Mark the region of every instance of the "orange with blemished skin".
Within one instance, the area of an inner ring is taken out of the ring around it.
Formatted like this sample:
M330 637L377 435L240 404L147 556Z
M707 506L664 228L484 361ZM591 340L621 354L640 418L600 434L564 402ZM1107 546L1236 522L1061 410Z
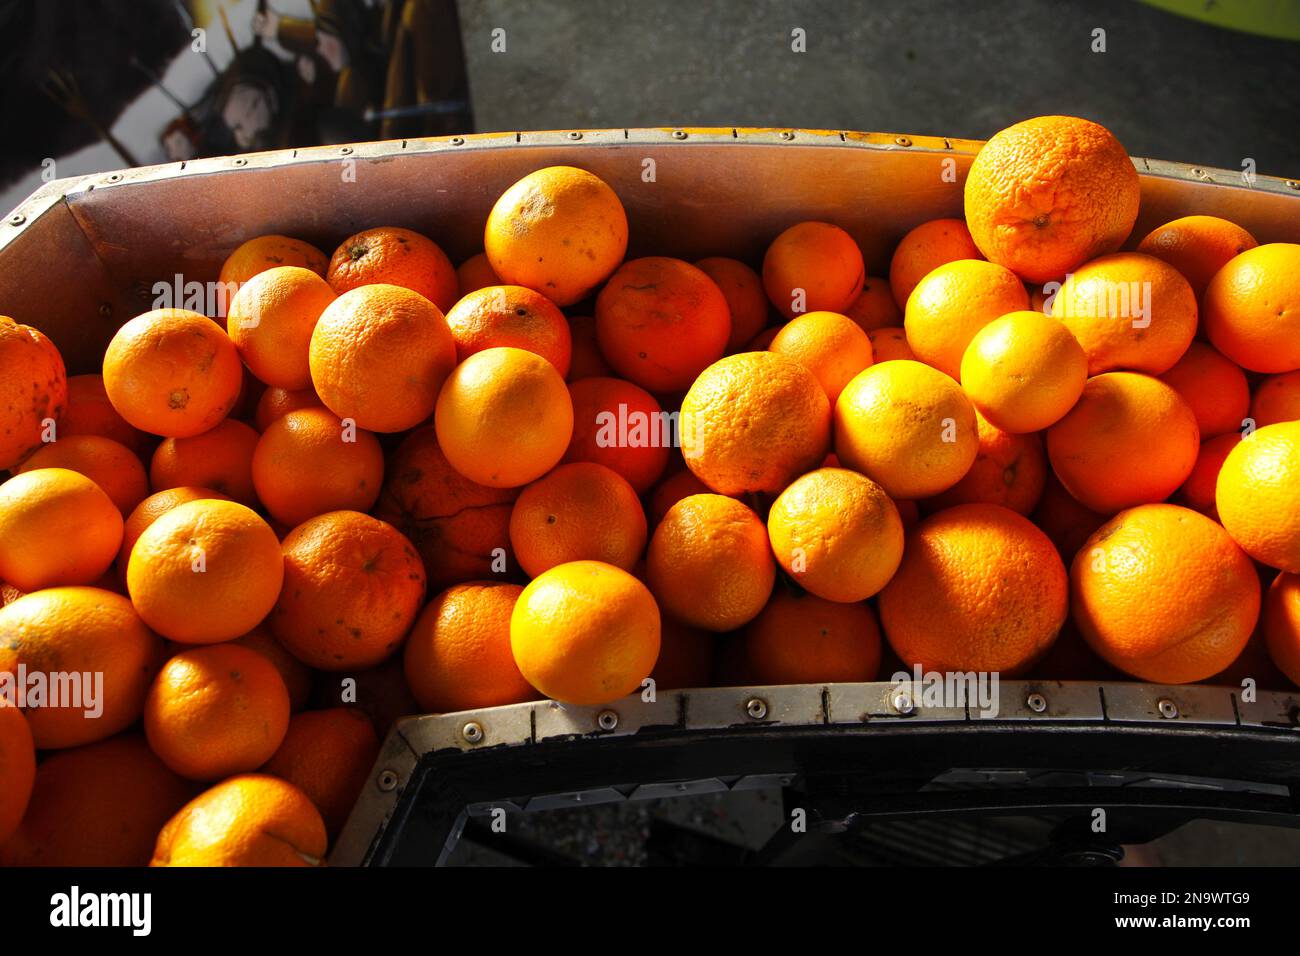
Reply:
M612 370L600 351L597 337L595 317L591 316L576 316L569 319L572 353L569 372L566 379L570 383L593 377L606 377L612 375Z
M397 227L377 227L356 234L343 241L333 254L325 278L338 296L365 285L384 284L402 287L421 295L444 313L455 304L460 295L456 271L442 249L430 239L411 230Z
M149 494L149 481L142 463L131 449L112 439L96 435L61 435L58 440L46 444L13 470L15 474L43 468L64 468L81 474L95 482L112 500L125 517Z
M1156 375L1169 371L1187 351L1197 330L1198 314L1196 297L1186 279L1168 263L1139 253L1118 253L1091 260L1070 274L1052 301L1052 315L1064 323L1087 353L1089 375L1120 369Z
M1260 613L1260 584L1250 559L1218 524L1202 514L1171 504L1148 504L1121 511L1095 532L1075 556L1071 570L1073 619L1090 647L1111 665L1139 679L1159 683L1186 683L1204 680L1227 668L1245 648Z
M824 458L830 442L831 407L817 378L799 363L775 352L744 352L721 359L702 372L683 399L679 419L682 452L687 465L710 489L725 496L752 492L778 493L796 476L817 466Z
M727 300L715 282L700 269L683 260L666 257L646 257L625 262L602 289L596 300L596 334L601 353L617 374L652 392L670 392L687 388L701 371L725 354L732 324Z
M234 283L236 288L264 271L281 266L295 266L307 269L322 277L326 274L328 259L322 251L310 244L297 239L279 235L265 235L248 240L235 249L225 261L220 271L219 281L224 284Z
M907 341L905 328L899 326L889 326L869 331L868 336L873 348L874 365L893 360L918 360Z
M284 577L284 562L276 534L262 518L241 503L214 499L199 499L180 504L155 519L138 537L129 558L126 577L129 594L142 619L162 635L183 644L212 644L240 637L263 620L274 605Z
M553 166L534 171L510 186L494 204L485 224L484 245L488 262L502 282L524 286L544 294L559 306L569 306L581 300L610 276L625 256L628 239L628 220L619 198L603 180L588 171L568 166Z
M4 861L3 848L22 822L32 792L36 771L35 750L30 729L21 710L0 694L0 861Z
M908 232L899 242L891 258L889 273L889 286L898 309L904 309L912 291L923 278L939 266L958 260L983 259L963 219L943 218L921 223Z
M660 478L668 462L672 436L664 434L662 407L652 395L633 383L611 377L591 377L569 384L569 390L574 412L573 434L562 462L590 461L609 467L629 482L638 494L644 493ZM620 420L626 424L626 435L619 432Z
M389 284L370 284L343 293L322 314L312 334L309 356L312 384L323 405L339 417L354 420L357 427L378 432L401 432L425 421L433 411L441 387L456 366L456 345L440 308L424 296L405 287Z
M997 671L1008 677L1024 673L1050 649L1068 614L1068 577L1052 542L1027 519L999 505L969 504L946 509L922 521L908 536L901 567L878 597L881 622L890 645L908 668L918 664L926 671Z
M562 376L568 375L572 351L571 335L568 322L558 307L544 295L523 287L496 284L467 294L447 313L446 320L456 344L458 361L463 361L471 355L489 348L507 346L534 352L551 362Z
M869 332L879 329L901 325L903 318L901 306L895 301L888 279L867 275L861 293L842 313L855 322L865 331Z
M164 439L156 448L150 464L150 484L155 491L187 486L209 488L250 507L255 506L258 500L252 474L252 459L259 440L257 432L247 424L233 419L226 419L207 432L192 437Z
M106 350L103 367L104 385L113 407L131 425L143 431L166 437L189 437L210 430L226 417L238 399L243 379L243 367L236 348L222 328L204 315L181 309L159 309L133 318L117 331Z
M264 432L276 420L289 412L304 408L324 407L319 398L311 387L298 390L289 390L269 386L260 397L254 413L253 425L259 433Z
M1256 427L1262 427L1280 422L1300 420L1300 370L1268 376L1257 385L1250 405L1249 417L1254 420Z
M506 705L537 699L538 693L523 677L511 651L510 618L523 587L515 584L480 581L452 586L434 597L418 617L405 646L404 667L407 682L420 706L428 712L444 713Z
M419 556L409 540L388 523L355 511L335 511L315 517L296 527L283 541L285 582L269 622L275 637L302 662L320 670L339 671L375 666L393 654L413 623L425 597L425 573Z
M1174 366L1159 376L1160 380L1174 388L1187 403L1195 415L1203 441L1221 434L1240 431L1250 408L1250 394L1248 382L1242 370L1205 343L1193 342Z
M1242 439L1228 454L1219 472L1215 498L1222 525L1238 544L1255 559L1285 572L1300 573L1300 421L1276 423L1257 430Z
M1300 686L1300 573L1282 573L1276 577L1266 592L1263 604L1262 630L1269 657L1294 685Z
M74 747L104 739L132 725L141 715L149 685L163 656L163 642L143 621L127 597L94 587L53 587L30 593L0 608L0 671L16 675L21 664L29 674L44 673L49 681L60 673L74 672L103 675L98 700L103 709L97 714L82 701L69 705L29 707L25 714L36 748L44 750Z
M0 578L24 592L65 585L88 585L100 577L109 568L123 538L122 514L104 491L88 477L64 468L45 468L21 473L0 484Z
M744 633L745 655L755 684L791 684L872 681L877 677L881 662L882 642L879 626L869 605L861 602L841 603L826 600L810 594L796 595L785 588L777 588L761 614L748 625Z
M1064 276L1086 261L1117 250L1132 230L1139 209L1140 187L1136 169L1120 142L1105 127L1077 117L1042 116L1020 122L997 133L983 145L969 169L964 188L965 219L974 242L987 259L1008 267L1027 282L1042 283Z
M622 569L597 561L576 561L554 567L533 580L520 594L510 617L511 650L522 675L543 694L561 702L589 706L610 702L636 691L653 670L660 648L660 614L655 599L643 583Z
M283 742L260 771L293 784L306 794L320 812L328 833L332 839L342 828L368 777L379 750L380 742L367 715L354 708L337 707L324 710L304 712L291 718Z
M105 389L102 376L95 374L69 376L67 383L67 405L58 420L57 436L61 439L76 435L97 435L117 441L141 457L151 450L150 437L132 426L113 408Z
M1136 251L1161 259L1177 269L1187 280L1198 298L1202 295L1210 280L1228 261L1244 251L1256 247L1258 243L1250 233L1236 224L1222 218L1203 215L1193 215L1177 219L1158 227L1146 235L1136 247Z
M960 381L963 355L978 332L1000 317L1029 309L1028 295L1021 280L1006 267L979 259L964 259L943 264L924 276L914 288L905 305L904 326L908 344L919 360Z
M769 306L760 276L746 264L735 259L720 257L710 257L697 261L693 264L712 279L726 298L731 319L731 332L725 349L728 354L738 351L767 325Z
M1090 378L1079 401L1069 413L1046 431L1046 445L1051 466L1069 494L1089 509L1107 515L1135 505L1163 501L1181 486L1193 469L1200 446L1199 430L1192 410L1176 391L1156 378L1132 372L1109 372Z
M789 227L774 239L765 253L762 269L763 285L769 299L787 321L804 312L829 311L842 313L852 305L861 293L866 274L861 251L851 236L842 228L827 222L807 221Z
M930 513L960 504L975 503L997 504L1027 516L1035 509L1043 492L1048 462L1038 433L1014 434L1000 430L977 413L977 426L979 445L975 461L962 479L950 488L923 502Z
M716 494L698 494L683 499L671 507L653 533L646 557L646 581L664 612L689 625L706 630L722 632L739 628L757 616L770 596L775 579L775 565L765 525L749 507L731 498ZM726 561L717 559L725 553Z
M231 302L226 319L227 332L247 367L258 380L270 386L288 389L304 389L311 385L309 350L313 330L321 314L338 297L330 285L316 272L295 265L267 269L244 284Z
M832 406L845 386L860 372L873 363L873 352L868 334L846 316L831 312L811 312L796 317L779 330L769 346L769 350L793 359L814 374Z
M475 291L490 286L501 285L501 279L495 272L488 261L486 253L480 252L467 259L457 267L456 272L460 295L464 297Z
M1215 498L1218 475L1229 453L1242 440L1239 432L1230 432L1208 439L1202 443L1193 470L1175 495L1176 502L1218 521L1218 514Z
M1202 323L1211 343L1230 360L1248 370L1267 373L1281 373L1300 370L1300 243L1269 243L1246 251L1228 261L1211 279L1203 295Z
M150 867L238 866L295 867L320 865L327 849L328 835L320 814L303 791L281 779L263 774L241 774L219 783L187 804L160 830Z

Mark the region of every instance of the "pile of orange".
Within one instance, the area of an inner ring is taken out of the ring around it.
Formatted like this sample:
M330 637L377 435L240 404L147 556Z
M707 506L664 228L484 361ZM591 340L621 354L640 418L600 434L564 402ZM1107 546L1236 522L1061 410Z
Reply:
M299 238L256 236L231 253L220 274L239 288L223 321L176 308L146 312L120 327L97 368L69 378L56 344L18 319L0 318L1 389L0 467L0 671L90 670L104 675L103 713L91 720L77 706L0 707L0 863L318 865L339 833L395 715L493 707L549 697L564 705L600 705L652 687L876 680L886 659L925 669L1069 678L1107 666L1154 683L1208 681L1231 668L1255 633L1282 674L1300 684L1300 244L1265 242L1220 217L1188 216L1138 236L1139 176L1122 146L1100 125L1068 117L1040 117L1003 130L982 148L963 183L965 216L916 223L886 263L865 261L856 237L834 221L789 222L771 233L763 260L627 258L629 223L616 190L585 169L550 166L507 185L485 219L482 248L456 268L436 242L413 229L379 226L344 239L330 257ZM1073 674L1052 651L1063 628L1082 637Z

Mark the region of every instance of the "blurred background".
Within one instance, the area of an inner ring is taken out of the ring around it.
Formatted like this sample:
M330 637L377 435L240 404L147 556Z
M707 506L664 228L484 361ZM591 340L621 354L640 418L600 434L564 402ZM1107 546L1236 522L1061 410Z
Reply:
M12 209L46 179L251 150L480 131L651 126L775 126L904 132L981 139L1022 117L1061 112L1089 117L1113 129L1132 154L1280 175L1300 175L1300 0L909 0L229 0L0 0L0 74L8 92L2 107L9 146L0 157L0 206Z

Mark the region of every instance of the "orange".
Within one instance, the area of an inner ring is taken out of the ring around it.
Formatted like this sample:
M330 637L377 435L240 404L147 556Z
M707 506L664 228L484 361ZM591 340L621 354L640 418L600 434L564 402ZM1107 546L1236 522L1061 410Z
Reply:
M345 426L337 416L323 408L309 408L287 413L271 424L259 439L252 457L252 479L257 495L271 516L282 523L293 527L314 516L336 510L369 511L379 496L383 482L384 456L378 440L370 432Z
M834 450L844 466L860 472L880 484L891 497L911 499L933 496L957 483L971 467L979 450L976 411L957 383L947 375L917 361L889 361L868 368L853 379L841 394L834 411Z
M206 499L229 500L227 496L211 489L187 486L182 486L157 492L142 500L125 519L122 540L117 559L119 576L125 581L130 555L139 536L159 517L179 505L192 501Z
M1196 512L1175 505L1148 504L1122 511L1097 530L1075 556L1071 570L1073 619L1090 647L1113 667L1147 682L1174 684L1206 680L1230 665L1245 648L1260 612L1260 585L1250 560L1217 523Z
M950 508L923 520L908 536L902 565L878 598L881 622L890 645L909 670L917 664L925 671L998 671L1009 677L1024 673L1047 652L1066 619L1068 608L1068 582L1065 568L1050 540L1025 518L999 505L969 504Z
M916 360L916 356L907 341L905 328L899 326L890 326L868 331L868 337L872 344L875 365L892 360Z
M29 697L26 716L36 747L41 750L73 747L107 738L137 721L143 709L147 689L162 656L162 642L145 624L124 596L92 587L54 587L28 594L0 608L0 671L16 675L22 665L29 676L42 673L51 691L39 705ZM55 691L52 682L64 675L71 683L63 682L58 705L51 706Z
M453 467L473 482L494 487L519 487L545 474L562 459L572 437L574 421L573 405L562 377L551 363L531 352L503 346L475 353L455 368L437 398L434 423L440 447Z
M761 331L752 339L746 344L742 351L767 351L769 345L779 331L779 327L770 327Z
M1043 492L1047 469L1047 461L1041 438L1035 433L1015 434L1000 430L977 413L978 450L974 463L960 481L942 493L926 500L925 505L931 512L961 504L976 503L997 504L1026 516L1034 510Z
M1029 306L1028 294L1019 278L1005 267L978 259L966 259L947 263L926 274L915 287L906 302L904 323L908 344L919 360L956 379L960 378L962 357L975 334L996 319L1006 314L1027 310Z
M1159 377L1178 392L1192 410L1203 440L1242 428L1249 411L1250 395L1248 382L1242 370L1203 342L1192 342L1178 362Z
M567 381L574 382L585 378L608 376L612 374L612 370L601 353L598 344L595 318L591 316L576 316L569 319L572 348L572 354Z
M184 644L209 644L237 638L261 622L275 604L284 575L284 563L275 533L252 509L230 500L200 499L180 504L155 519L140 535L133 548L127 566L127 585L132 601L143 619L162 635Z
M227 418L207 432L190 437L164 439L155 450L150 467L150 483L156 492L185 486L209 488L245 505L254 506L258 499L253 479L252 464L254 453L259 441L258 433L249 425Z
M1091 510L1108 515L1135 505L1163 501L1186 480L1194 466L1201 440L1192 408L1169 386L1155 378L1130 372L1110 372L1090 378L1079 401L1067 415L1047 430L1047 452L1053 469L1070 495Z
M1230 260L1212 278L1203 295L1203 324L1211 343L1230 360L1249 370L1268 373L1280 373L1300 369L1300 243L1270 243L1246 251Z
M618 196L603 180L588 171L568 166L553 166L534 171L513 184L497 200L487 218L484 236L485 253L492 268L505 283L524 286L543 294L562 307L581 300L611 275L625 256L628 239L628 220Z
M257 404L253 420L253 424L258 432L263 432L276 420L289 412L305 408L324 407L313 389L309 387L297 390L288 390L270 386L263 392Z
M789 227L774 239L765 254L762 269L763 284L769 299L786 319L811 311L829 311L842 313L853 304L861 292L865 277L865 269L861 252L853 238L842 228L826 222L806 221Z
M1242 440L1239 432L1229 432L1210 439L1201 444L1193 470L1175 495L1178 503L1206 515L1215 520L1219 519L1216 503L1216 491L1218 476L1229 453Z
M839 468L822 468L797 478L774 500L767 519L768 534L778 562L798 585L822 599L839 602L859 602L878 593L895 573L903 555L904 529L896 507L879 485L858 473Z
M31 732L21 710L14 704L9 703L4 695L0 695L0 864L6 863L4 848L22 821L32 793L36 770L35 751Z
M407 685L400 655L396 655L374 667L346 674L317 672L313 692L313 702L316 707L346 706L355 708L368 716L381 739L389 734L397 720L422 711Z
M501 285L501 281L488 261L486 253L480 252L465 260L456 270L459 293L462 297L480 289L491 286Z
M510 521L510 541L520 566L532 578L557 565L580 560L596 560L630 571L642 555L647 539L646 517L636 492L626 480L605 466L589 462L562 465L524 489L515 502Z
M326 276L329 284L339 296L362 286L381 284L401 287L419 294L443 313L455 304L460 294L455 269L441 248L430 239L411 230L397 227L377 227L356 234L345 240L333 253Z
M833 406L843 388L855 376L874 362L870 338L857 324L843 315L831 312L811 312L796 317L779 330L769 346L770 351L790 357L814 374Z
M230 290L233 294L239 286L264 271L280 266L295 266L305 268L321 276L325 275L328 264L327 256L315 246L300 240L278 235L266 235L247 240L232 252L221 268L219 280L222 284L235 283L235 288Z
M436 595L418 616L405 647L404 666L405 677L423 712L444 713L514 704L536 699L538 695L521 674L511 651L510 618L523 588L517 584L474 582L454 586Z
M117 441L142 458L150 448L151 437L130 425L113 407L106 392L102 376L95 374L70 376L67 380L67 404L58 420L57 437L65 438L77 435L97 435Z
M285 649L275 638L264 624L260 624L241 637L229 642L235 646L245 647L262 655L276 668L285 684L289 696L291 712L299 711L306 705L312 689L312 671Z
M47 337L36 329L18 323L6 316L0 315L0 393L9 397L0 416L0 470L10 469L55 435L53 424L64 412L68 399L68 382L62 357Z
M856 323L865 331L870 332L877 329L901 325L903 317L900 304L895 301L888 280L880 277L866 276L862 290L856 300L844 310L844 314Z
M271 386L288 389L302 389L310 386L309 348L314 327L321 314L338 297L330 285L316 272L296 266L282 266L263 271L242 286L230 305L226 320L227 332L247 367L257 379Z
M1254 420L1256 427L1262 427L1280 422L1300 420L1300 370L1266 377L1257 385L1250 406L1249 417Z
M414 621L425 597L425 578L420 559L410 541L388 523L354 511L335 511L315 517L296 527L283 541L285 575L283 588L269 623L277 639L297 658L312 667L332 671L365 668L382 662L395 651Z
M433 426L412 431L393 454L387 465L385 484L374 515L393 525L413 543L421 556L431 592L462 581L493 577L494 571L513 570L508 528L510 516L518 490L487 487L471 481L452 468L439 447Z
M694 265L714 281L726 300L731 318L731 330L726 347L727 354L738 351L767 325L769 306L760 276L746 264L738 260L722 257L711 257L696 261Z
M358 427L380 432L404 431L424 421L433 411L440 388L456 364L456 347L442 312L426 298L398 285L379 284L363 286L341 295L322 314L311 337L310 358L312 384L322 403L339 417L353 419Z
M288 727L290 708L287 690L273 663L253 650L228 643L184 650L166 662L150 687L144 710L144 728L150 747L173 772L192 780L215 780L261 767L279 747Z
M380 743L368 717L356 709L339 707L326 710L305 712L292 717L282 744L261 770L266 774L283 779L299 788L319 810L331 839L342 829L357 798L367 781L379 751Z
M965 218L973 240L985 257L1011 269L1026 281L1040 283L1064 276L1086 261L1118 249L1132 229L1138 213L1140 189L1137 171L1119 141L1103 126L1072 116L1043 116L1023 121L998 132L983 145L969 169L964 189Z
M309 798L298 788L278 778L260 774L243 774L223 781L186 804L160 831L150 866L230 866L295 867L320 865L329 841L324 822Z
M128 514L149 492L149 482L139 458L126 446L109 438L96 435L63 435L58 440L46 444L14 469L15 474L46 468L60 468L76 472L92 480L104 491L123 514Z
M874 681L880 669L882 640L875 615L866 603L836 603L811 595L796 595L783 588L778 588L761 614L745 630L745 651L753 682L766 685Z
M1230 451L1220 470L1216 487L1216 503L1222 525L1238 544L1255 559L1283 571L1300 573L1300 421L1274 424L1254 431Z
M92 866L139 867L148 864L159 829L192 796L193 786L169 770L149 748L142 734L124 733L99 742L51 754L43 760L36 775L31 808L11 840L5 842L0 829L0 866Z
M686 389L702 370L721 357L727 349L731 328L729 305L721 290L706 273L685 261L664 257L633 259L617 269L596 299L597 340L602 354L617 374L655 393Z
M660 649L660 613L648 588L626 571L598 561L576 561L554 567L533 580L519 595L509 621L512 653L523 677L544 695L558 701L579 705L595 705L610 702L636 691L653 670Z
M1039 431L1059 421L1078 401L1087 379L1087 356L1071 332L1057 320L1032 311L1018 311L999 317L975 333L962 358L960 373L961 385L979 412L998 428L1016 434Z
M699 375L683 399L679 421L682 452L687 465L708 487L725 496L759 491L776 495L795 477L819 465L829 447L831 408L817 378L798 362L773 352L744 352L721 359Z
M1136 251L1159 258L1177 269L1188 281L1197 297L1201 296L1213 276L1231 259L1241 253L1258 245L1257 241L1243 228L1225 219L1203 215L1193 215L1177 219L1158 227L1146 235L1136 247Z
M1300 575L1292 573L1278 574L1267 591L1263 603L1262 631L1269 657L1293 684L1300 686Z
M24 592L60 585L84 585L95 581L109 568L123 538L122 514L103 490L87 477L64 468L45 468L19 474L0 484L0 578Z
M775 566L764 524L749 507L731 498L715 494L698 494L683 499L672 506L653 532L646 559L646 576L649 587L664 611L686 624L711 631L728 631L741 627L757 616L768 600L775 580Z
M683 469L667 477L656 486L650 500L650 522L652 527L657 526L669 509L680 500L695 494L710 493L711 489L706 485L689 469Z
M664 473L674 439L671 417L664 413L658 401L642 388L624 380L606 377L589 377L569 384L569 393L573 407L574 425L572 437L562 460L566 462L587 461L605 465L626 479L639 494L648 490Z
M904 309L913 290L923 278L940 266L959 260L976 260L984 258L974 241L964 221L953 218L942 218L921 223L909 231L899 242L891 258L889 273L889 283L893 298L899 308Z
M667 616L661 616L660 652L650 676L656 683L656 692L710 686L717 636L679 623Z
M563 377L568 374L572 350L571 335L568 322L558 307L544 295L521 286L495 285L465 295L447 314L446 319L456 345L458 362L486 348L509 346L534 352L552 363Z
M167 437L187 437L203 433L218 424L236 404L242 384L243 368L236 348L218 324L200 314L180 309L159 309L133 318L120 328L107 346L103 366L104 385L113 407L129 423L140 430Z
M1090 261L1070 274L1052 302L1052 315L1063 322L1087 353L1089 375L1120 369L1157 375L1167 371L1184 355L1197 329L1197 300L1189 284L1172 266L1152 257L1134 253L1118 253Z
M1068 563L1091 534L1107 520L1106 516L1088 509L1069 494L1052 471L1048 470L1043 492L1035 509L1030 517L1034 524L1050 538L1063 558Z

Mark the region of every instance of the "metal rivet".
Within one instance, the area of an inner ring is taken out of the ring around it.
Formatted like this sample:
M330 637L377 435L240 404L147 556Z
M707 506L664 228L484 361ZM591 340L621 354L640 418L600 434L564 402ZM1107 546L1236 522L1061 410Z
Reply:
M579 131L570 131L565 134L566 139L574 141L581 140L583 137L583 133Z
M463 145L465 141L464 137L458 136L454 136L449 140L450 144L456 146Z
M232 165L237 167L241 167L247 165L248 160L243 157L237 157L232 161Z
M115 183L121 181L123 177L121 173L113 173L106 178L109 183Z
M350 155L353 151L353 147L349 146L344 146L340 148L340 153L344 155Z
M746 712L750 718L757 720L762 720L767 716L768 710L767 703L763 700L758 698L754 698L747 701L745 708Z
M1031 693L1028 697L1026 702L1029 709L1036 713L1044 713L1047 709L1047 700L1041 693Z
M1157 708L1162 717L1169 719L1173 719L1179 717L1179 711L1177 706L1171 699L1163 698L1158 701Z
M671 135L673 139L680 140L685 140L688 136L687 132L683 130L674 130Z
M475 744L482 741L485 735L483 729L479 723L475 721L470 721L465 724L462 729L462 735L465 740L471 744Z
M22 225L26 220L26 216L20 213L15 213L8 218L8 224L15 226Z
M676 791L681 792L686 792L688 788L685 783L678 783L675 787Z
M791 131L784 131L779 134L779 139L786 141L791 141L795 139L795 133Z
M597 715L597 724L601 730L612 731L618 726L619 721L619 717L617 713L611 710L604 710Z
M895 142L898 146L905 147L910 147L912 143L911 139L906 136L899 136L895 138Z
M890 703L899 714L908 715L914 711L915 706L911 695L903 691L899 691L892 696Z
M394 790L397 786L399 779L398 774L391 770L382 770L377 779L377 784L380 790L387 792Z
M1300 190L1300 181L1294 180L1286 180L1285 185L1290 188Z

